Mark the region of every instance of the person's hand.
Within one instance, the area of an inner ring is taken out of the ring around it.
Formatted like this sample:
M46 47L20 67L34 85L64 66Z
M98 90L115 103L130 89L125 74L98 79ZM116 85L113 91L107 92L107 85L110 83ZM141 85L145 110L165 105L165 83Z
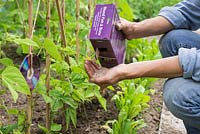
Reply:
M163 34L173 29L174 27L166 18L161 16L158 16L156 17L144 20L140 22L131 22L126 20L122 18L121 17L119 22L115 24L116 28L117 29L122 31L127 39L132 39L146 37L150 36Z
M137 34L135 30L136 26L136 23L135 22L131 22L122 18L119 19L121 20L117 23L115 25L117 29L118 30L122 31L127 39L129 40L134 38L138 35L135 34Z
M101 67L94 62L92 61L86 60L84 65L85 67L85 69L89 77L89 81L98 85L103 89L104 88L108 86L116 83L120 80L121 80L120 69L121 69L120 65L117 66L110 69L102 67Z

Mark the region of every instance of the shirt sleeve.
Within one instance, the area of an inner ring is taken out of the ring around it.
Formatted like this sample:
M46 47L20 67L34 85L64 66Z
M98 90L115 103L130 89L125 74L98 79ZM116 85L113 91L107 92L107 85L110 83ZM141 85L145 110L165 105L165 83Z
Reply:
M198 50L195 48L188 49L186 48L180 48L178 54L179 58L179 62L183 69L183 77L186 78L191 78L196 81L200 81L200 50Z
M162 16L166 18L174 27L174 28L179 29L181 28L193 30L198 30L196 29L200 28L200 0L185 0L179 3L174 6L170 7L165 7L160 10L159 16Z

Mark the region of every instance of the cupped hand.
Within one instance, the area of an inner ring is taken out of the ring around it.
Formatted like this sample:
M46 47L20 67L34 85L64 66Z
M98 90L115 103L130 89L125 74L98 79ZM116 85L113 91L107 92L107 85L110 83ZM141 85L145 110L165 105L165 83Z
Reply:
M99 65L92 61L88 60L86 60L84 65L85 67L85 69L89 77L89 81L98 85L103 89L104 88L110 85L117 83L120 79L120 74L118 68L118 66L114 67L110 69L102 67L99 66Z
M117 30L121 30L124 34L127 39L129 40L135 38L135 36L137 36L135 32L135 28L136 24L135 22L131 22L122 18L120 18L120 19L115 25L117 29Z

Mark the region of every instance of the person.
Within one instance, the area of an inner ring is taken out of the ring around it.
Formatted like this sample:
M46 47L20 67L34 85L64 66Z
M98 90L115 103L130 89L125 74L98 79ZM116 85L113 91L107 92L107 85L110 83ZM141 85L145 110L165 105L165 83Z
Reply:
M199 29L200 27L200 0L184 0L175 5L171 7L165 7L161 9L159 13L156 17L144 20L140 22L130 22L126 20L122 19L119 23L116 24L116 28L124 33L127 39L132 39L156 35L164 34L161 38L159 42L159 48L163 58L158 60L138 62L134 63L126 64L121 64L109 69L107 68L103 68L96 64L95 62L87 60L85 62L85 68L87 73L89 77L89 81L98 84L102 89L117 82L126 79L132 79L140 77L148 77L169 78L165 83L163 89L164 102L169 110L178 118L182 119L188 134L200 134L200 35L192 31Z

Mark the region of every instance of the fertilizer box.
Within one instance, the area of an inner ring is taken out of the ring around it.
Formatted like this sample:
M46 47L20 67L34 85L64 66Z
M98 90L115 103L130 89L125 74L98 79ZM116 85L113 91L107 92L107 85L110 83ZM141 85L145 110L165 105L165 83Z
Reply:
M92 26L90 32L89 38L91 42L94 49L98 55L98 58L102 66L108 68L116 66L116 65L124 63L126 46L125 43L125 38L122 32L117 30L116 31L115 24L119 21L119 17L116 8L114 4L98 4L100 5L96 5Z

